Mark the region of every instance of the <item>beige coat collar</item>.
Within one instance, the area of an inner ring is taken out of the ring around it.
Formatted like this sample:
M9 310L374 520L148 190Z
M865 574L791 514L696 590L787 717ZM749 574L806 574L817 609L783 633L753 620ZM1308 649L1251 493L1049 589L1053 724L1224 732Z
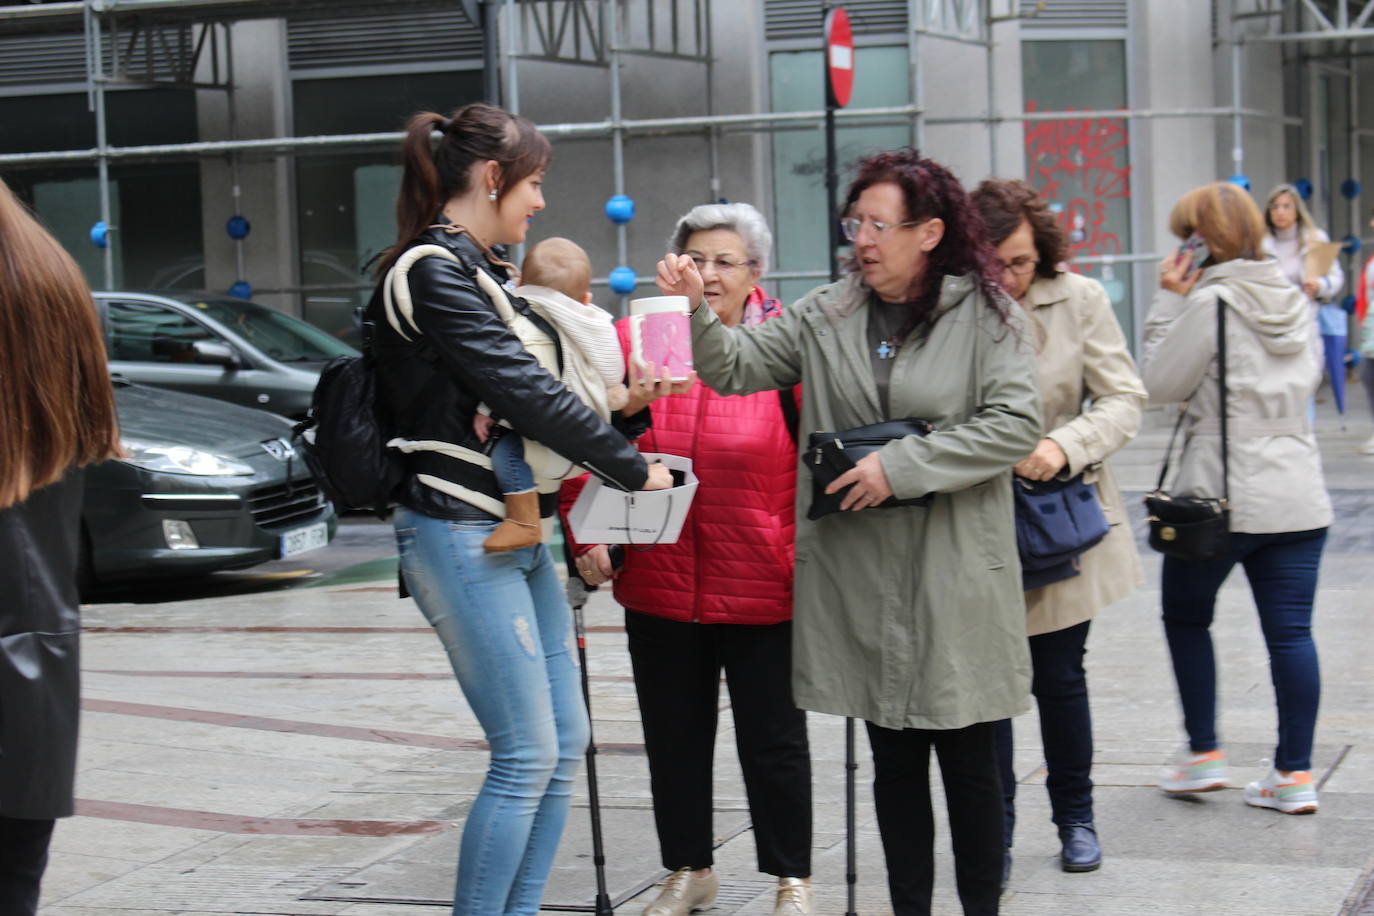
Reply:
M1067 272L1062 272L1052 279L1037 277L1032 281L1026 295L1024 305L1027 311L1043 306L1052 305L1069 300L1073 295L1073 288L1072 281L1066 279Z

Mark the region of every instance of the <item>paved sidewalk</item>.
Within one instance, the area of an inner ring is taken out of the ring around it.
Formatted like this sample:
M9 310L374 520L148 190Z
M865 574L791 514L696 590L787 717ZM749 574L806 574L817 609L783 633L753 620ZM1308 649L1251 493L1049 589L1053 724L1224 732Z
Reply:
M159 604L102 604L85 610L85 699L77 817L60 822L45 890L44 916L155 916L235 913L403 916L447 911L460 825L481 779L485 758L480 731L453 684L437 642L411 603L394 599L385 563L373 563L369 581ZM1097 817L1107 859L1100 872L1070 876L1058 870L1034 713L1016 721L1019 823L1006 914L1233 914L1285 916L1374 913L1374 898L1364 899L1374 862L1374 655L1367 618L1374 603L1374 460L1354 452L1371 431L1368 413L1353 386L1349 433L1323 414L1319 426L1339 515L1324 560L1316 623L1325 685L1314 764L1324 807L1315 817L1289 817L1245 806L1237 789L1183 801L1154 789L1154 771L1180 743L1179 715L1158 617L1158 559L1144 549L1148 587L1103 613L1093 625L1089 657L1096 735ZM617 898L643 890L661 876L649 807L648 782L620 612L605 593L588 605L590 673L611 890ZM1221 726L1239 782L1258 777L1273 741L1274 713L1267 661L1244 579L1235 576L1224 591L1215 628L1221 671ZM772 880L757 872L728 713L721 721L716 779L718 862L724 885L713 914L770 914ZM845 913L842 721L812 715L818 913ZM593 891L586 797L580 792L545 900L550 905L586 905ZM859 729L859 913L890 913L870 794L866 741ZM1157 420L1117 461L1133 507L1152 480L1166 432ZM957 915L946 826L939 825L937 913ZM616 911L637 914L653 894L647 890Z

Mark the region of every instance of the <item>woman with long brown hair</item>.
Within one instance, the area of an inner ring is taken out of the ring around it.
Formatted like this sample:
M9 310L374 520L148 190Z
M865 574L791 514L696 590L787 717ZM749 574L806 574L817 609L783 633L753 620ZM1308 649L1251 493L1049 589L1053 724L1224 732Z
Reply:
M374 296L369 316L374 331L366 342L377 362L379 390L397 429L394 445L407 454L408 474L397 490L394 521L404 582L440 638L458 681L492 748L487 776L463 827L453 913L469 916L535 915L565 822L574 775L588 743L588 724L573 655L570 611L545 543L494 553L483 546L506 513L500 487L472 423L479 403L521 435L622 489L663 488L672 482L664 465L649 466L631 443L578 398L530 350L553 351L554 329L505 286L513 273L500 246L524 242L529 220L545 206L541 188L552 147L529 121L488 105L473 103L447 117L421 112L410 120L404 144L397 241L384 258L382 270L406 271L404 284L390 283L409 297L406 303ZM558 483L536 476L545 517L556 508Z
M0 377L6 395L0 399L0 552L7 560L0 575L0 912L22 916L35 913L54 819L72 815L77 740L79 611L76 581L82 489L80 467L119 454L119 436L102 335L88 287L74 261L0 181Z

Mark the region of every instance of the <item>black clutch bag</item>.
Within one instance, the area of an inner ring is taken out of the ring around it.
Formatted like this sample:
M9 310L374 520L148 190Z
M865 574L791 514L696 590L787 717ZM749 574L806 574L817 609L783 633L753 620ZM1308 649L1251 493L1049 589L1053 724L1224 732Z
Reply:
M935 428L927 421L915 417L868 425L838 432L817 432L810 435L804 459L812 474L812 499L807 516L812 521L840 510L841 501L851 487L847 486L832 494L825 493L826 487L837 478L854 467L859 459L892 441L912 435L926 436ZM889 508L930 505L932 493L919 497L900 500L893 496L871 508Z

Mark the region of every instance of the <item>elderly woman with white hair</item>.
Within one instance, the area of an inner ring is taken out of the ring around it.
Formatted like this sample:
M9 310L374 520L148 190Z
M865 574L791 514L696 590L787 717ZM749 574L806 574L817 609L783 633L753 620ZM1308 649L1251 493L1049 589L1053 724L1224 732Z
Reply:
M686 391L651 400L651 429L637 442L641 450L691 457L700 485L679 541L626 552L623 568L613 571L606 546L572 545L583 580L595 585L613 578L616 600L622 605L644 734L662 865L673 872L644 916L681 916L711 905L720 882L713 868L712 773L722 671L728 686L738 752L754 828L759 870L779 878L774 914L812 913L810 760L805 714L796 707L790 687L796 455L796 391L769 391L746 396L722 396L698 381ZM756 326L782 313L782 305L758 287L773 240L763 215L746 203L699 205L680 219L670 243L671 251L691 257L705 280L705 300L726 326ZM654 385L630 386L645 390L625 411L643 410ZM564 490L564 506L570 505L580 487L571 481ZM628 351L628 333L621 322L621 346Z

